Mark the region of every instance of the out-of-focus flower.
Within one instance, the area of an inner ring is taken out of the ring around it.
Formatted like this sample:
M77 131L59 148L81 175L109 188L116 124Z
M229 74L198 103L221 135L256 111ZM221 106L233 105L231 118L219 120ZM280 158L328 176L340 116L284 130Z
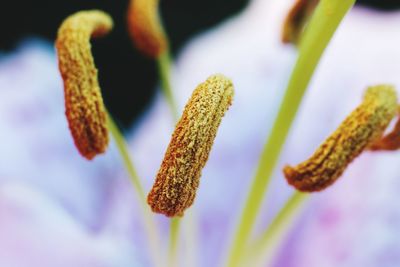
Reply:
M0 58L0 137L2 151L0 155L0 231L4 237L0 239L0 265L17 267L34 266L147 266L143 235L140 230L134 195L117 162L114 149L90 163L81 159L74 149L63 114L62 85L58 74L54 52L32 45L15 55ZM255 168L263 143L272 123L295 58L295 49L281 44L279 39L282 21L290 5L288 0L253 0L249 7L240 15L193 40L181 53L174 70L174 89L181 109L194 88L211 73L223 73L232 78L236 88L235 102L220 129L207 165L204 170L196 201L191 210L196 212L199 228L197 249L193 251L183 243L180 249L181 253L198 255L197 266L217 266L227 247L231 230ZM353 163L335 185L322 193L313 196L300 220L284 243L281 252L275 256L274 266L297 267L364 266L396 266L400 264L398 250L400 246L400 209L397 198L400 188L398 177L400 169L398 152L365 153ZM304 101L279 164L256 232L263 230L292 190L285 182L281 169L285 164L305 160L359 102L366 86L385 82L400 87L400 52L400 13L384 14L356 8L347 16L326 52ZM149 190L165 151L173 128L166 103L159 97L151 110L131 134L131 150L140 175Z

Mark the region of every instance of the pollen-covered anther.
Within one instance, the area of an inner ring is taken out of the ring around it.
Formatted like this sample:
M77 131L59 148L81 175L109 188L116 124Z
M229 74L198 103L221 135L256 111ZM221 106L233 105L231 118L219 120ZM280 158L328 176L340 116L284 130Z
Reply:
M199 183L201 172L206 163L219 126L222 118L231 104L234 92L232 82L228 79L221 75L216 75L210 77L203 83L198 86L194 91L184 110L181 118L177 124L170 143L168 147L152 189L148 196L148 203L154 212L161 213L169 217L178 216L182 216L185 210L192 205L194 200Z
M82 11L74 14L65 19L59 29L56 44L59 67L64 83L64 90L66 111L66 115L71 133L75 144L81 155L88 159L91 159L98 154L105 152L109 141L107 126L107 114L104 105L98 81L97 72L91 52L90 40L91 36L100 36L105 34L111 30L113 26L112 20L106 13L97 10L91 11Z
M159 14L159 0L131 0L128 10L127 16L128 28L131 38L138 49L145 54L155 59L168 49L168 42Z
M370 146L370 149L374 151L384 150L389 151L399 150L400 148L400 117L399 117L393 129L388 134L377 140ZM400 116L400 106L398 109L398 116Z
M287 15L283 24L282 30L281 39L283 43L289 43L297 45L299 43L301 35L303 31L305 26L318 3L320 0L295 0L295 2L289 11Z
M364 97L364 102L346 118L339 127L316 151L309 159L295 167L285 166L284 173L289 184L301 191L310 192L322 190L334 183L340 176L351 162L358 156L374 141L381 137L385 129L396 114L397 106L397 98L396 93L393 87L386 85L382 85L368 88Z

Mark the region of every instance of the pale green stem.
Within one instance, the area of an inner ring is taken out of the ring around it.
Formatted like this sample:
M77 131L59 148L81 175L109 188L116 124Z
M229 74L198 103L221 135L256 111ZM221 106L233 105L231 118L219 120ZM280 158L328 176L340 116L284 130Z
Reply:
M350 8L354 5L355 0L321 0L316 9L302 37L299 49L299 55L290 80L281 106L276 119L270 136L264 147L257 170L244 207L242 211L240 219L227 260L226 266L233 267L238 266L242 253L246 246L257 216L259 212L263 199L279 156L304 94L314 71L324 51L341 21Z
M160 247L160 241L157 227L150 210L145 201L146 197L145 196L144 190L130 157L126 142L123 136L112 118L110 114L108 114L108 126L109 130L115 141L118 150L120 154L125 168L129 175L130 179L137 194L139 202L142 212L143 225L145 229L149 241L150 253L151 257L154 262L155 266L162 267L164 262L160 256L160 251L162 251Z
M298 192L300 191L295 191L289 198L285 204L282 208L274 218L268 227L261 235L256 241L252 247L258 250L266 247L266 246L270 240L272 235L276 235L283 226L298 210L298 208L304 204L309 194Z
M161 81L161 87L164 95L172 113L175 123L178 119L178 111L176 102L174 96L172 92L171 79L171 58L169 50L167 50L167 51L161 54L157 59L158 66L160 79Z
M170 230L169 249L169 267L173 267L177 266L177 250L179 234L179 231L181 219L177 217L171 219L170 224Z
M295 191L289 198L285 204L282 208L274 218L270 224L266 229L260 236L256 241L249 246L248 251L247 259L248 259L254 262L260 262L262 266L267 266L265 260L267 258L272 259L272 257L281 244L281 243L288 231L290 231L292 225L295 220L296 216L302 211L301 207L303 207L310 195Z
M140 202L144 202L145 196L144 190L140 180L135 169L130 156L125 139L121 133L118 127L109 113L108 115L108 127L110 132L114 139L121 157L125 168L128 173L132 183L140 198Z
M181 266L185 266L196 267L199 265L199 257L198 253L199 251L199 247L198 224L197 226L198 219L194 208L187 211L184 218L182 218L184 224L182 228L183 236L182 240L184 241L184 245L182 246L182 250L184 253L183 258L182 256L183 264L181 261Z

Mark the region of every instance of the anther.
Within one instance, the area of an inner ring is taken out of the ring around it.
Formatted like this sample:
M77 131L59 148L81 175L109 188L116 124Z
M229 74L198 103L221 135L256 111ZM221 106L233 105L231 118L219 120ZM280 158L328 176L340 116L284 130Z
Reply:
M184 110L181 118L177 124L171 140L151 191L148 196L148 203L154 212L161 213L169 217L178 216L182 216L185 210L192 205L194 200L199 183L201 172L206 163L219 126L222 118L231 104L234 92L232 82L228 79L221 75L215 75L210 77L203 83L198 86L194 91Z
M304 28L308 21L310 16L313 12L319 1L320 0L294 0L296 1L288 13L283 24L282 32L281 37L283 43L291 43L297 45L299 42Z
M127 15L128 29L132 39L139 50L145 54L153 58L157 58L168 49L168 43L166 35L163 28L159 14L159 0L131 0Z
M397 106L397 98L396 93L393 87L385 85L370 87L366 92L363 103L346 118L339 127L316 151L309 159L295 167L285 166L284 173L289 184L301 191L311 192L322 190L334 183L344 171L348 165L368 147L372 142L381 137L385 129L396 114Z
M65 19L59 29L56 44L58 56L59 67L64 83L65 104L66 108L66 115L71 133L73 137L75 144L81 155L88 159L91 159L98 154L105 152L109 141L107 126L107 116L98 82L97 72L91 52L90 37L103 35L110 31L113 26L112 20L105 12L94 10L92 11L82 11L74 14Z

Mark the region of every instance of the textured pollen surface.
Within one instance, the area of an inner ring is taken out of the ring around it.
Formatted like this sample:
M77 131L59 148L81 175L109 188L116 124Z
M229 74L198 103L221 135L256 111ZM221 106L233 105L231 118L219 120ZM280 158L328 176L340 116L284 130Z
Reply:
M231 81L223 76L216 75L209 78L195 89L190 99L185 108L182 116L176 127L152 189L148 196L148 202L154 212L161 213L170 217L183 215L185 209L191 206L194 200L199 183L202 169L205 165L219 126L222 118L231 104L233 97L233 86Z
M289 184L301 191L310 192L322 190L334 183L352 161L355 158L374 141L381 137L385 129L396 114L397 106L397 98L395 90L390 86L383 85L368 88L363 103L348 116L334 133L319 147L311 158L295 167L285 166L284 173Z
M138 49L147 55L153 58L156 58L168 49L168 44L167 40L161 21L158 10L159 0L131 0L127 15L128 27L130 35Z
M58 55L59 67L64 83L64 87L66 114L70 129L76 146L81 154L87 159L91 159L98 154L105 152L109 140L107 128L107 115L103 102L97 76L97 72L91 52L90 37L103 35L110 31L113 25L112 19L108 15L101 11L83 11L73 14L64 21L59 29L56 45Z
M296 1L288 13L283 24L282 33L281 38L283 43L287 43L298 44L305 25L307 22L309 17L314 10L320 0L296 0Z

